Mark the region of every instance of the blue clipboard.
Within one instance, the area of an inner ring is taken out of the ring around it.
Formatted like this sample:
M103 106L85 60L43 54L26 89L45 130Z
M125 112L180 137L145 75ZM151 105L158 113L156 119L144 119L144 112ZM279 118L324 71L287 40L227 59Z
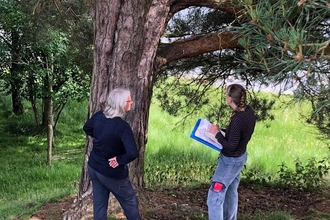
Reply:
M210 122L208 120L204 119L198 119L190 135L191 138L207 146L220 152L221 152L222 148L221 144L217 142L216 143L206 136L203 132L206 128L205 126L210 124Z

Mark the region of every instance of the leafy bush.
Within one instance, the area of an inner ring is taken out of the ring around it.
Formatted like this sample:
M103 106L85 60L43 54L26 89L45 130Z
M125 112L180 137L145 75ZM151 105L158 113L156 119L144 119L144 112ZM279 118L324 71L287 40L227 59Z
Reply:
M265 185L271 181L272 179L271 175L267 174L266 174L258 167L257 166L247 169L247 166L245 165L242 171L242 181L249 183L261 185Z
M307 190L314 190L322 186L325 182L325 176L329 173L330 167L328 161L329 157L318 161L314 158L310 158L304 167L300 159L296 159L295 169L291 169L287 167L285 163L282 163L278 172L279 175L278 184L284 187L293 187L302 189Z

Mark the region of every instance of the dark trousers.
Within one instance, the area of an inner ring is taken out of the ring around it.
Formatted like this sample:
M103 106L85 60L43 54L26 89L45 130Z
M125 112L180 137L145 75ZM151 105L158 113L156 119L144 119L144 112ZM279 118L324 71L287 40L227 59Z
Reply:
M88 166L88 172L89 176L92 181L93 189L93 202L94 220L107 220L107 213L109 197L110 192L115 196L124 211L127 220L141 220L139 213L138 206L138 202L133 188L131 184L129 179L115 179L107 177L99 173L92 168Z

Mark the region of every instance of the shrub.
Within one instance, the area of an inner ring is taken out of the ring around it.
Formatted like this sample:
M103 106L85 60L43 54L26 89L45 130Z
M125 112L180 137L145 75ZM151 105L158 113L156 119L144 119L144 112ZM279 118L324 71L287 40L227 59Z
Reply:
M325 176L329 173L330 167L328 163L328 158L323 159L318 161L314 158L309 159L306 165L303 165L299 158L295 161L295 169L291 169L287 167L285 163L282 163L278 172L279 176L277 183L284 187L295 187L300 189L309 190L314 190L324 185L325 181Z

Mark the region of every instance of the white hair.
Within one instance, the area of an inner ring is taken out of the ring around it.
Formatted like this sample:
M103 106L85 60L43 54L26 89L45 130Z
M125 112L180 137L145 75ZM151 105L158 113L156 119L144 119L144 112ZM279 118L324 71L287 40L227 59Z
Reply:
M105 108L103 112L107 118L121 117L122 119L126 113L125 109L124 109L127 102L127 98L129 97L130 93L130 91L126 89L122 88L114 88L110 93L106 102Z

